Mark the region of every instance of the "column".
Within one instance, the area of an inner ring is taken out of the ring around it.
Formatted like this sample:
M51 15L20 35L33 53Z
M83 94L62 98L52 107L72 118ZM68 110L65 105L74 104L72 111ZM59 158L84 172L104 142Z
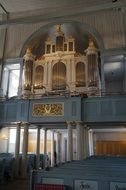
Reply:
M24 124L24 129L23 140L22 155L22 177L25 178L27 177L27 158L28 144L28 132L29 124Z
M52 90L52 62L49 62L48 65L48 90L47 88L48 91Z
M76 81L76 73L75 64L74 60L71 60L72 73L71 71L72 75L72 77L71 90L74 91L75 91Z
M40 163L40 127L38 127L37 130L37 138L36 151L36 169L39 169Z
M87 127L83 126L83 134L84 142L83 140L84 144L83 149L84 147L83 151L84 149L83 154L83 158L86 158L87 154L87 147L86 134L86 128Z
M65 151L65 140L64 133L62 133L61 136L61 161L63 164L66 160L65 159L65 154L66 156Z
M54 165L54 131L51 131L51 167L55 166Z
M82 139L81 136L81 124L82 123L78 122L76 124L76 142L77 144L76 145L77 149L76 147L77 152L76 150L77 154L76 152L77 158L77 160L81 160L82 156L81 158L81 147L82 149L81 142L82 142L81 139Z
M87 126L85 129L85 135L86 141L85 139L86 145L86 157L90 156L89 155L89 130Z
M19 99L22 93L22 83L23 71L23 67L24 63L23 62L23 58L20 62L20 76L19 81L18 94Z
M48 83L48 62L46 62L44 66L44 73L43 86L46 87Z
M82 144L81 153L82 158L83 160L85 156L84 155L84 126L82 126L81 129L81 146Z
M15 159L16 165L15 170L16 168L15 175L18 176L19 174L19 163L20 165L19 161L19 157L20 145L20 134L21 124L18 124L16 130L16 138L15 151Z
M73 159L73 140L72 127L70 122L67 122L67 161L72 161Z
M61 161L61 135L58 131L57 134L57 140L56 145L57 159L57 163L58 165Z
M43 146L43 153L46 154L47 154L47 129L43 129L44 133Z
M97 133L93 131L93 149L94 153L93 151L94 154L92 155L97 155L97 150L96 147L97 149L96 145L97 139L96 134Z
M67 84L70 88L71 82L71 74L72 76L71 68L71 64L70 60L67 60L66 65L67 69L66 74Z
M92 155L94 155L94 151L93 138L93 130L91 128L89 131L89 153L90 157Z

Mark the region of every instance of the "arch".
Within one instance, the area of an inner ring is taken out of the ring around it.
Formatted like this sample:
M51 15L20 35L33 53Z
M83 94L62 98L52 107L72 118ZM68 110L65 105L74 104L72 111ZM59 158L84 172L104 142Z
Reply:
M43 26L35 32L27 39L23 45L20 53L20 57L23 57L25 51L29 45L32 40L39 35L44 34L44 36L46 32L48 33L49 28L55 25L60 23L63 24L72 24L76 26L74 27L79 26L84 30L82 31L84 31L88 32L90 37L91 35L93 39L97 42L99 50L102 52L103 52L104 48L105 50L103 40L101 36L95 28L90 26L91 25L89 25L85 23L80 22L82 21L68 20L63 20L61 19L57 22L52 22L47 24Z
M40 65L35 68L34 82L34 89L42 89L43 84L43 80L44 70L43 66Z
M76 87L82 87L86 86L86 75L85 64L82 62L78 62L76 65Z
M104 79L104 75L102 71L103 71L103 54L105 49L102 37L101 36L97 30L93 27L87 24L80 21L71 20L67 20L59 19L58 21L52 22L44 25L31 35L25 42L21 50L20 56L21 56L22 58L25 53L27 48L30 47L31 47L33 51L32 52L35 56L36 54L36 52L40 52L39 56L36 56L36 59L41 57L45 52L41 50L45 48L45 44L43 43L45 38L47 39L47 38L50 34L54 34L54 25L59 24L65 25L66 24L70 30L70 24L72 27L72 29L75 28L77 33L77 37L82 39L84 36L84 32L87 32L87 36L92 38L95 44L97 49L99 49L99 70L100 75L101 79L103 82L102 84L104 84ZM36 39L39 40L37 41L43 45L37 47L36 50L37 51L34 51L37 43ZM85 39L82 41L81 39L81 45L83 46L88 43L84 43ZM76 47L80 47L80 45L78 44L76 44ZM32 47L32 42L36 43L35 44L34 43ZM83 52L79 52L83 54L84 51ZM41 35L41 39L39 38ZM65 32L65 31L66 30L62 31ZM81 34L80 32L81 29ZM68 34L67 31L66 33ZM51 27L51 31L50 29ZM78 34L79 32L79 36ZM74 36L74 33L73 34ZM76 41L77 43L77 40Z
M66 67L64 63L62 62L58 62L53 66L52 75L52 90L65 90L66 88Z

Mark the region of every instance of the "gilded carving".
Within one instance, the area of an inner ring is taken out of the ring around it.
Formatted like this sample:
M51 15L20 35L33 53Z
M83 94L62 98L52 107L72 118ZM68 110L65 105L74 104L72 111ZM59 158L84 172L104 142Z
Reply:
M37 117L42 116L63 116L64 114L64 104L62 103L54 103L50 104L34 104L33 106L32 115L35 116L39 116Z

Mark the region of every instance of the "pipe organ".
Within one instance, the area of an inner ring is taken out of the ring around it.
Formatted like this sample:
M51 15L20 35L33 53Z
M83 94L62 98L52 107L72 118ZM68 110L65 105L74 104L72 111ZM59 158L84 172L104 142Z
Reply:
M87 58L88 66L88 72L87 70L88 78L88 85L89 89L91 86L92 88L97 87L98 83L98 55L96 47L95 48L94 43L92 39L89 39L89 45L87 49L88 50L85 50Z
M24 70L23 68L24 72L24 83L23 88L25 91L26 92L30 92L32 91L33 83L33 66L35 59L34 55L31 53L31 49L29 48L28 48L24 57Z
M99 88L100 80L98 68L98 51L94 43L93 39L89 38L89 43L87 48L83 54L76 52L75 47L76 40L71 36L67 39L66 39L64 34L61 28L61 25L56 25L55 41L49 37L45 42L45 53L38 59L33 55L31 50L29 47L26 51L26 54L24 55L23 84L23 90L22 94L24 95L28 94L41 95L52 93L54 94L57 93L69 91L70 94L81 94L94 95L99 93Z

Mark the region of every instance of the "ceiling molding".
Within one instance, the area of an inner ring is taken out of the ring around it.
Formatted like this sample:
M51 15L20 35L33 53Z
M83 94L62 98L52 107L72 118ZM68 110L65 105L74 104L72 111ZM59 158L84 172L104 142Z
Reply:
M6 10L2 4L0 2L0 6L2 10L2 13L4 13L8 14L7 10ZM1 12L0 11L0 13L1 13Z
M56 9L55 11L53 10L47 11L47 8L46 11L42 10L42 13L37 15L28 16L31 15L32 11L28 11L27 14L27 16L24 14L21 15L25 15L25 16L18 18L11 19L0 21L0 26L6 26L18 24L24 24L40 22L44 21L48 21L64 19L70 17L81 16L85 15L92 14L99 11L108 10L119 8L126 7L126 2L118 2L114 3L110 2L110 3L95 5L96 6L85 7L83 3L81 6L75 7L76 6L69 8L71 7L65 8L65 9L61 7ZM24 13L26 13L25 11ZM39 11L40 13L40 10Z

